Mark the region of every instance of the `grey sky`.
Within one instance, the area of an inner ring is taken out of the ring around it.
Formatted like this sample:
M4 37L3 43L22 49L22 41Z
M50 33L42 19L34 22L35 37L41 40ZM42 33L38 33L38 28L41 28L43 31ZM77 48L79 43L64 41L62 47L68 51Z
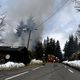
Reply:
M61 10L57 12L53 17L54 18L52 18L47 22L48 23L44 25L48 27L45 27L45 30L43 34L45 34L44 36L46 39L46 36L48 36L52 37L56 39L59 39L60 40L61 48L63 49L65 43L69 36L69 34L75 34L76 31L78 26L80 23L80 14L74 7L74 3L70 0L62 7L64 8L60 9ZM63 3L63 0L60 1ZM47 35L46 33L47 31Z
M37 23L38 20L40 24L41 23L45 20L51 15L53 14L55 15L44 24L41 26L43 26L45 27L41 29L40 32L38 30L36 33L39 32L40 36L41 35L42 39L46 38L48 36L53 38L57 40L57 39L60 40L61 48L63 49L65 43L69 36L69 34L73 33L73 34L75 33L78 26L80 22L80 13L78 12L77 11L74 7L74 2L73 4L72 0L41 0L43 1L39 0L30 0L32 1L28 0L0 0L2 3L4 7L4 3L7 10L7 21L10 22L11 25L16 25L17 21L20 21L20 19L26 18L31 15L35 17L34 18ZM8 31L11 31L10 34L14 28L14 31L15 29L15 27L13 28L8 29L7 27ZM41 31L41 33L44 32L42 33L44 34L40 34ZM6 34L7 36L6 32L4 35Z

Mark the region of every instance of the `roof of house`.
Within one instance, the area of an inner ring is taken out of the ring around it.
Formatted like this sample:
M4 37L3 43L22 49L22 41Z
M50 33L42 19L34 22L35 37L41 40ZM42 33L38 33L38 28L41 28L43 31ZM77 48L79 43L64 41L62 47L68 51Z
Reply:
M14 48L7 46L0 46L0 51L14 51L12 52L16 51L20 51L27 50L27 48L25 47L20 47Z

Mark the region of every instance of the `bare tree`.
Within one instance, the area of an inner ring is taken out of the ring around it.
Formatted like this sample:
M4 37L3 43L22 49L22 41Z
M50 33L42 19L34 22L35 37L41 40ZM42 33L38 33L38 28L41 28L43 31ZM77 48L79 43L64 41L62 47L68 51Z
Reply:
M4 21L6 16L2 17L0 19L0 43L4 43L4 39L2 37L2 33L4 30L5 22Z

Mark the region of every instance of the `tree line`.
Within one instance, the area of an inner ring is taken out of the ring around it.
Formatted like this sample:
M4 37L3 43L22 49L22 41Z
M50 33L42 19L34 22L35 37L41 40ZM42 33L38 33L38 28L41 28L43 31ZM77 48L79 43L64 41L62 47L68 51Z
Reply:
M78 30L75 32L77 32L77 36L70 35L68 40L67 40L65 44L64 48L63 52L64 50L64 57L61 50L61 49L59 40L55 41L55 39L47 37L48 38L43 41L45 42L40 41L36 41L36 43L32 52L30 51L29 51L31 58L42 59L43 54L45 54L47 60L48 55L51 54L59 58L61 62L63 59L64 58L66 60L70 58L72 55L72 54L78 52L76 51L80 51L80 41L79 43L80 39L80 26L79 24ZM15 35L19 38L20 36L22 40L22 44L20 45L24 45L25 44L24 41L24 35L22 34L26 34L30 32L30 30L36 29L35 28L36 24L33 19L34 18L30 17L27 22L27 24L25 24L23 20L21 21L20 21L19 25L18 25L16 30L16 34ZM3 26L4 27L3 23L4 25L4 19L2 19L2 21L0 24L1 27L0 28L1 30ZM1 38L0 42L4 41L2 39ZM2 29L1 31L3 31Z
M65 60L69 60L71 56L75 53L80 52L80 26L79 24L77 31L76 32L76 36L70 35L68 40L66 42L64 48L64 58Z
M68 42L67 40L64 47L64 57L65 59L69 59L72 55L72 54L77 52L79 50L80 44L78 42L78 38L73 36L74 35L70 35L69 38Z
M39 41L39 43L38 41L35 47L35 52L34 52L36 59L41 59L43 54L45 54L47 58L48 54L52 54L60 59L60 61L67 60L69 60L73 54L74 53L80 52L80 25L79 25L77 30L76 33L77 35L76 36L72 35L70 35L64 46L64 50L63 48L64 54L62 54L60 46L59 40L55 41L56 40L48 37L47 36L47 40L46 38L43 43Z
M49 54L53 55L59 58L61 62L62 60L62 54L60 46L60 42L57 40L56 42L54 39L47 37L47 39L45 39L43 43L40 41L37 42L34 48L34 55L33 56L37 59L42 59L44 53L46 57L46 61L47 59Z

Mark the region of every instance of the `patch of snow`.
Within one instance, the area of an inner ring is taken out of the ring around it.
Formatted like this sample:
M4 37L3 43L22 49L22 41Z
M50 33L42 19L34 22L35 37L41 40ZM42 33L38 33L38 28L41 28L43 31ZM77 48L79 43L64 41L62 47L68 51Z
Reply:
M80 68L80 60L76 60L74 61L63 61L63 63L67 64L76 68Z
M41 60L32 59L30 63L31 64L40 64L44 62Z
M1 64L0 66L0 70L9 70L15 68L23 67L26 66L22 63L16 63L12 62L8 62L4 64Z

